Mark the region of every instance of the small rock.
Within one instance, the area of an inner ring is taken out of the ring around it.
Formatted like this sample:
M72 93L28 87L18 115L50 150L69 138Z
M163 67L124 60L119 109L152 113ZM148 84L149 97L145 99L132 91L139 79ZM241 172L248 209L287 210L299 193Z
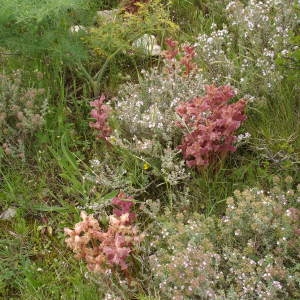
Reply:
M86 27L85 27L81 25L73 25L75 26L71 26L70 29L70 30L72 33L76 33L80 31L86 31Z
M0 218L2 220L9 220L13 218L16 214L16 208L11 207L1 213Z
M145 34L139 38L132 43L132 45L134 48L138 48L142 50L145 54L152 56L157 56L161 54L161 49L160 45L157 44L157 41L154 35Z

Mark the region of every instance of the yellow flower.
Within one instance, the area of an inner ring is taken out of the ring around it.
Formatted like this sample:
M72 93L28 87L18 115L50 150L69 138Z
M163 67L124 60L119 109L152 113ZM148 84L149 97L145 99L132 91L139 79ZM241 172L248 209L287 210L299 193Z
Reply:
M150 167L151 166L147 163L144 163L143 168L144 170L148 170Z

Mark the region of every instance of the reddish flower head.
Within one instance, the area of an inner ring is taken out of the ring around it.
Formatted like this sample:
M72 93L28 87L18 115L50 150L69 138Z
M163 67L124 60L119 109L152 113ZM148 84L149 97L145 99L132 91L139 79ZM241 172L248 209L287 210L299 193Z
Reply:
M122 216L120 215L128 214L129 216L129 221L130 223L134 220L136 216L135 213L131 212L131 210L134 204L132 201L133 200L131 197L127 197L125 193L121 192L116 197L112 199L112 203L116 208L113 209L113 214L118 217Z
M92 129L93 128L100 132L99 133L96 138L99 138L106 139L110 134L112 130L111 129L108 124L108 119L110 110L109 106L103 104L105 97L104 95L100 95L102 96L95 100L90 102L90 106L94 107L95 108L91 110L90 115L91 117L95 119L95 122L90 122L89 125Z
M244 112L246 104L245 100L241 99L237 102L229 105L228 102L235 94L233 90L230 86L226 86L216 87L213 85L206 87L206 95L202 97L197 97L179 105L176 110L177 114L182 118L182 123L177 125L182 128L188 127L189 131L184 135L182 143L178 148L180 148L188 166L206 166L214 160L218 154L224 157L228 152L232 152L236 150L233 144L236 139L234 133L241 125L246 118Z

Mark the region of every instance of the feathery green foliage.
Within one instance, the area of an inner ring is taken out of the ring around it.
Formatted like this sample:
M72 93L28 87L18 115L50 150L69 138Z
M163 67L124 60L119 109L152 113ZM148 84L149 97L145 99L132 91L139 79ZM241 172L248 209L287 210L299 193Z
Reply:
M86 57L86 52L78 35L72 35L69 28L74 24L81 22L85 24L90 21L89 2L81 0L53 0L49 1L11 0L1 0L0 25L0 45L14 55L19 55L28 57L32 59L45 58L52 59L72 61Z

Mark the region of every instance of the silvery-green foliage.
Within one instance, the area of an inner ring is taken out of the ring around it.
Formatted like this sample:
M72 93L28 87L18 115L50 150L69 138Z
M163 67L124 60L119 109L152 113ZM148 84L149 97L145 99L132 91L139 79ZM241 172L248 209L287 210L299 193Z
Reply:
M116 111L117 117L128 135L129 140L134 136L140 140L146 139L157 140L163 142L169 142L176 138L178 131L175 125L177 118L175 111L176 106L180 103L187 101L203 92L204 79L200 73L183 76L174 72L162 71L157 68L154 68L149 71L144 71L141 78L137 84L132 83L126 84L121 87L118 95L115 100L116 104Z
M24 160L24 144L28 138L42 126L45 120L45 116L48 110L48 102L45 93L45 89L41 88L25 87L22 78L23 74L19 69L9 74L4 73L0 74L0 146L7 155L17 155ZM44 75L37 71L36 76L40 77Z
M259 1L255 0L247 1L246 4L238 0L229 2L225 9L227 18L227 22L220 27L213 23L211 27L211 32L207 34L200 34L197 39L197 47L198 57L202 60L204 76L208 79L216 81L222 84L225 82L239 83L239 88L244 92L255 94L254 86L256 90L256 94L263 92L271 92L282 79L280 72L276 69L275 59L279 56L287 56L294 46L290 42L290 38L298 23L296 1L290 0L279 1L275 0Z
M254 299L299 299L299 293L299 247L300 243L299 234L299 222L300 212L299 207L300 185L293 189L293 178L287 177L284 181L275 176L274 181L274 187L267 191L256 188L249 188L243 191L235 191L234 196L227 199L227 207L225 215L221 218L196 214L186 216L184 210L176 215L172 214L166 215L162 222L157 222L156 233L153 229L152 235L150 265L152 272L155 286L163 299Z

